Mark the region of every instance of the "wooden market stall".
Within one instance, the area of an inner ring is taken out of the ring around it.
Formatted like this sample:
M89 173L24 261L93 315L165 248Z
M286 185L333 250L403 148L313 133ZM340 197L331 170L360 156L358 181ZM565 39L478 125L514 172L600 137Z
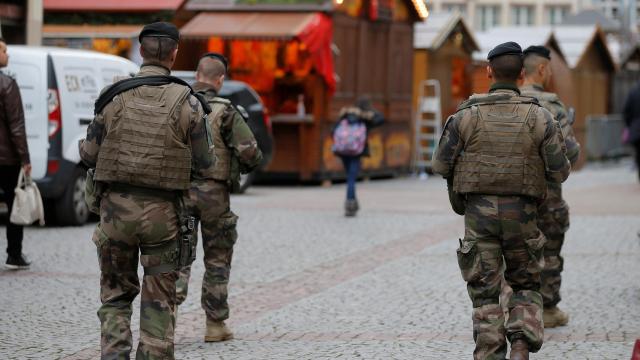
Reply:
M193 0L184 8L197 14L181 28L182 42L176 69L193 70L200 55L207 51L221 52L230 59L230 78L247 82L259 93L270 113L276 149L273 159L265 174L273 178L287 178L305 181L318 181L342 176L341 164L331 152L331 129L342 106L351 105L361 95L369 95L375 108L383 112L387 120L386 125L373 131L370 137L371 156L363 161L363 170L370 175L390 175L408 168L411 157L411 100L413 23L427 16L426 8L421 1L379 1L347 0L336 2L316 2L302 1L280 5L258 1L249 5L241 0L230 5Z
M8 44L23 44L27 43L27 24L30 20L27 15L28 11L27 1L14 1L3 1L0 5L0 34L6 42Z
M413 91L413 107L417 107L419 88L421 82L428 79L435 79L439 81L441 89L441 105L443 122L449 115L454 113L459 103L467 99L472 93L471 83L472 71L472 53L480 49L472 33L459 13L431 13L427 21L414 24L414 62Z
M566 101L569 106L573 106L576 111L573 129L584 150L589 145L586 141L586 126L587 118L591 115L605 115L610 113L612 109L611 96L611 83L617 67L610 52L604 35L600 27L596 26L564 26L556 28L554 32L560 46L571 70L571 80L574 99ZM581 156L580 167L586 160L586 156Z
M633 87L637 85L640 80L640 43L634 43L620 59L618 71L615 73L612 85L612 104L611 113L620 114L622 113L627 96Z

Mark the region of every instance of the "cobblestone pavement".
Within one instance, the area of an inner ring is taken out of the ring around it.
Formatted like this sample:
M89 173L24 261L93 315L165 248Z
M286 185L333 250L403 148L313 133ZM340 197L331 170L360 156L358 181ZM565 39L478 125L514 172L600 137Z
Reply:
M433 177L425 181L409 178L358 183L358 189L362 210L355 219L342 217L344 184L330 187L252 187L247 195L233 197L232 206L241 218L230 287L231 324L237 339L225 343L203 344L204 315L200 307L201 255L194 267L189 297L179 311L176 352L177 359L470 359L473 348L471 333L471 304L456 263L457 238L463 234L463 219L450 212L443 180ZM545 331L546 345L531 359L629 359L635 338L640 338L640 238L640 186L627 161L615 164L593 165L570 176L565 191L572 212L571 227L566 240L562 307L572 315L569 326ZM26 228L24 249L33 261L31 270L20 272L0 271L0 359L94 359L99 357L99 324L96 313L99 304L97 259L90 237L94 224L81 227ZM1 226L0 248L6 248L5 228ZM134 330L138 327L137 301L133 323Z

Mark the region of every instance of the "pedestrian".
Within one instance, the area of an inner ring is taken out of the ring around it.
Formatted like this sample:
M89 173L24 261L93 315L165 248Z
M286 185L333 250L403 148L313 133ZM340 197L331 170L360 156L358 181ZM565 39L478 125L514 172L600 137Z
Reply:
M542 296L544 308L543 312L544 328L550 328L567 325L569 319L568 315L557 307L560 300L561 273L563 269L564 261L560 254L569 225L569 207L562 195L562 184L547 180L547 193L543 201L538 207L538 227L545 236L544 257L545 263L541 276L540 292ZM531 46L524 50L524 65L525 75L523 84L520 89L523 96L528 96L536 98L542 107L548 110L559 124L566 145L566 155L573 166L577 162L580 152L580 147L572 128L567 109L555 93L546 92L551 83L551 51L543 46Z
M368 140L369 131L373 128L382 125L384 121L383 115L372 107L370 98L363 96L357 100L356 105L342 108L340 112L339 119L333 128L333 152L340 157L344 167L346 175L347 186L345 206L345 216L350 217L355 216L359 208L359 204L356 194L356 183L361 167L361 157L370 155Z
M262 155L255 138L246 121L229 100L218 97L227 72L227 59L218 53L208 53L200 58L196 72L196 83L192 86L208 103L213 111L208 116L213 142L216 165L196 174L190 189L190 202L191 212L198 218L202 228L202 243L204 254L205 272L202 283L201 303L206 315L206 323L205 342L225 341L233 338L233 334L224 321L229 318L228 286L233 250L237 237L236 227L238 218L230 209L230 193L232 189L239 189L240 173L249 173L261 163ZM178 305L186 299L191 267L187 266L180 271L177 283Z
M104 187L99 208L100 220L93 235L101 271L100 292L102 305L97 313L101 323L101 359L128 359L132 348L132 334L130 328L133 301L141 290L140 320L140 337L135 359L174 359L174 339L177 269L191 255L185 245L189 239L182 204L190 183L192 171L212 165L204 108L209 108L199 102L188 85L176 83L168 77L178 51L179 32L172 23L157 22L144 26L139 37L143 65L134 78L124 80L106 89L96 103L96 116L87 129L86 140L80 143L80 155L85 164L95 169L94 180ZM141 289L137 273L139 260L145 270ZM136 87L121 89L122 83L135 83ZM157 84L157 80L167 80L164 84ZM101 101L107 104L100 108Z
M521 47L516 43L509 42L497 46L489 52L487 72L492 84L488 94L473 95L459 106L457 112L448 119L434 158L433 171L452 181L450 190L462 201L465 221L465 235L457 251L458 263L473 305L473 335L475 343L474 359L505 359L507 350L507 338L511 344L510 359L529 359L529 352L537 352L543 343L542 298L539 292L545 238L536 225L538 201L546 195L546 180L561 183L568 177L570 169L561 132L552 115L533 98L521 96L516 83L523 78L523 63ZM507 305L509 314L507 323L499 301L504 264L504 278L513 291Z
M21 97L16 81L10 77L0 72L0 187L4 195L4 199L10 213L12 208L20 170L24 171L25 176L31 176L31 165L27 142L24 116ZM23 226L14 224L8 221L6 230L7 242L7 252L6 269L28 269L31 263L22 252ZM0 37L0 69L8 65L9 57L5 40Z
M624 120L625 122L627 135L626 142L632 145L635 151L636 168L637 168L639 180L640 180L640 83L638 83L631 90L626 99L623 111Z

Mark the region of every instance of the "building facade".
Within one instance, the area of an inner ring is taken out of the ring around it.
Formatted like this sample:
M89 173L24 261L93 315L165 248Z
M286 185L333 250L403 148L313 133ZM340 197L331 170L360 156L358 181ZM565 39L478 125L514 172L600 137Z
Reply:
M535 26L560 24L566 16L579 10L584 0L429 0L427 3L430 9L436 12L460 12L473 29L480 31L485 31L496 26Z
M467 22L474 30L485 31L493 27L502 26L536 26L561 24L567 16L583 10L597 10L601 12L608 18L627 25L632 28L640 26L640 1L636 0L426 0L430 10L437 12L458 12L462 14Z

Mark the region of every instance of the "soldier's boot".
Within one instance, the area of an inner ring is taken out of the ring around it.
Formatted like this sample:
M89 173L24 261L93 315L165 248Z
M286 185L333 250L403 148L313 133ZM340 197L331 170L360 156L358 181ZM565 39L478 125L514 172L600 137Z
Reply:
M350 217L351 217L355 216L359 208L359 205L356 199L350 199L345 201L345 216Z
M512 342L511 347L510 355L509 360L529 360L529 354L528 343L523 339L517 339Z
M568 323L569 317L566 313L562 311L556 306L552 307L543 309L543 320L545 328L553 328L566 325Z
M206 326L205 338L205 342L219 342L233 339L233 334L223 321L211 321L207 319Z

